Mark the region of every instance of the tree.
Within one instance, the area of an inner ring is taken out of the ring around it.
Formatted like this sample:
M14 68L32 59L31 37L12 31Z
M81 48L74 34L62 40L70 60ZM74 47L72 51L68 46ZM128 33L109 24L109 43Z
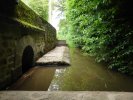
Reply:
M108 68L113 69L119 71L123 73L128 73L133 74L133 41L132 43L133 37L133 15L131 9L133 9L132 3L133 4L132 0L116 0L118 1L112 0L67 0L66 19L67 23L69 27L68 32L66 32L70 34L70 37L74 37L71 41L75 42L75 46L80 48L85 52L89 54L87 55L95 56L97 62L105 62L108 64Z
M59 11L60 11L59 17L60 16L64 16L65 11L66 7L66 3L65 5L66 1L67 0L56 0L58 1L54 1L53 4L53 9L55 9Z
M48 0L23 0L23 2L24 2L32 9L40 16L46 20L48 20Z

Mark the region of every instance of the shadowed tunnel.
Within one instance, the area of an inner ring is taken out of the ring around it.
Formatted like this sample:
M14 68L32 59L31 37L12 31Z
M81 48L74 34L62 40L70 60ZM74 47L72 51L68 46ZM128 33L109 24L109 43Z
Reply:
M24 50L23 52L22 61L22 71L23 73L30 69L32 66L33 68L34 55L33 48L31 46L27 46Z

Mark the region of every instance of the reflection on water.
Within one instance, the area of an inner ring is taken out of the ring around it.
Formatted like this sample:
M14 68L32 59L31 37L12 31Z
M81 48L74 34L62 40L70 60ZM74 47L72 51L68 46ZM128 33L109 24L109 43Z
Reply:
M39 91L43 91L41 90L45 91L49 89L48 88L53 78L55 70L57 69L53 67L35 67L31 69L26 73L12 86L7 90L24 90Z
M37 91L41 90L56 91L60 90L67 91L83 91L81 90L90 91L133 91L133 77L131 77L124 75L120 74L120 73L109 70L104 66L95 62L95 60L91 57L83 56L81 52L77 49L70 49L71 53L71 66L67 67L37 67L33 68L28 72L21 77L9 90L33 90ZM50 84L51 82L51 86Z
M52 80L50 87L49 85L48 91L56 91L60 90L60 86L59 85L60 81L59 80L61 76L65 73L66 68L63 69L63 67L59 69L56 69L53 81Z
M133 77L128 77L130 76L123 75L117 72L112 72L114 71L109 70L104 66L95 62L95 60L91 57L83 56L81 52L77 49L71 49L71 66L63 69L58 69L56 70L54 78L49 88L49 91L55 91L59 90L68 91L81 91L83 90L90 91L88 90L93 91L133 91Z

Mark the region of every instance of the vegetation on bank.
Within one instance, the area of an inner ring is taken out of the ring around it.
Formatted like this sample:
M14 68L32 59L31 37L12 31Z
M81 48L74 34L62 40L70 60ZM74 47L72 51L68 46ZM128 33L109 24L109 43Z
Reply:
M60 25L60 29L58 33L61 36L63 36L63 38L67 38L69 42L71 41L77 47L81 49L86 53L89 55L94 56L96 57L96 61L99 62L105 62L108 64L108 68L119 71L123 73L129 74L133 74L133 16L132 11L131 11L133 7L132 4L133 4L132 0L81 0L66 0L65 4L66 4L64 11L65 13L65 18L61 20Z
M48 21L48 0L21 0L26 4L34 11L40 16L44 19Z

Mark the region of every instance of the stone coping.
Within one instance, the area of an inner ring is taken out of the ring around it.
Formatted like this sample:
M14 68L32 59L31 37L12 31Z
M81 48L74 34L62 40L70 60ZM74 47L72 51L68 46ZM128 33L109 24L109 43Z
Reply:
M0 100L133 100L133 92L110 92L94 91L73 91L67 92L69 91L57 91L53 92L41 91L0 91Z

